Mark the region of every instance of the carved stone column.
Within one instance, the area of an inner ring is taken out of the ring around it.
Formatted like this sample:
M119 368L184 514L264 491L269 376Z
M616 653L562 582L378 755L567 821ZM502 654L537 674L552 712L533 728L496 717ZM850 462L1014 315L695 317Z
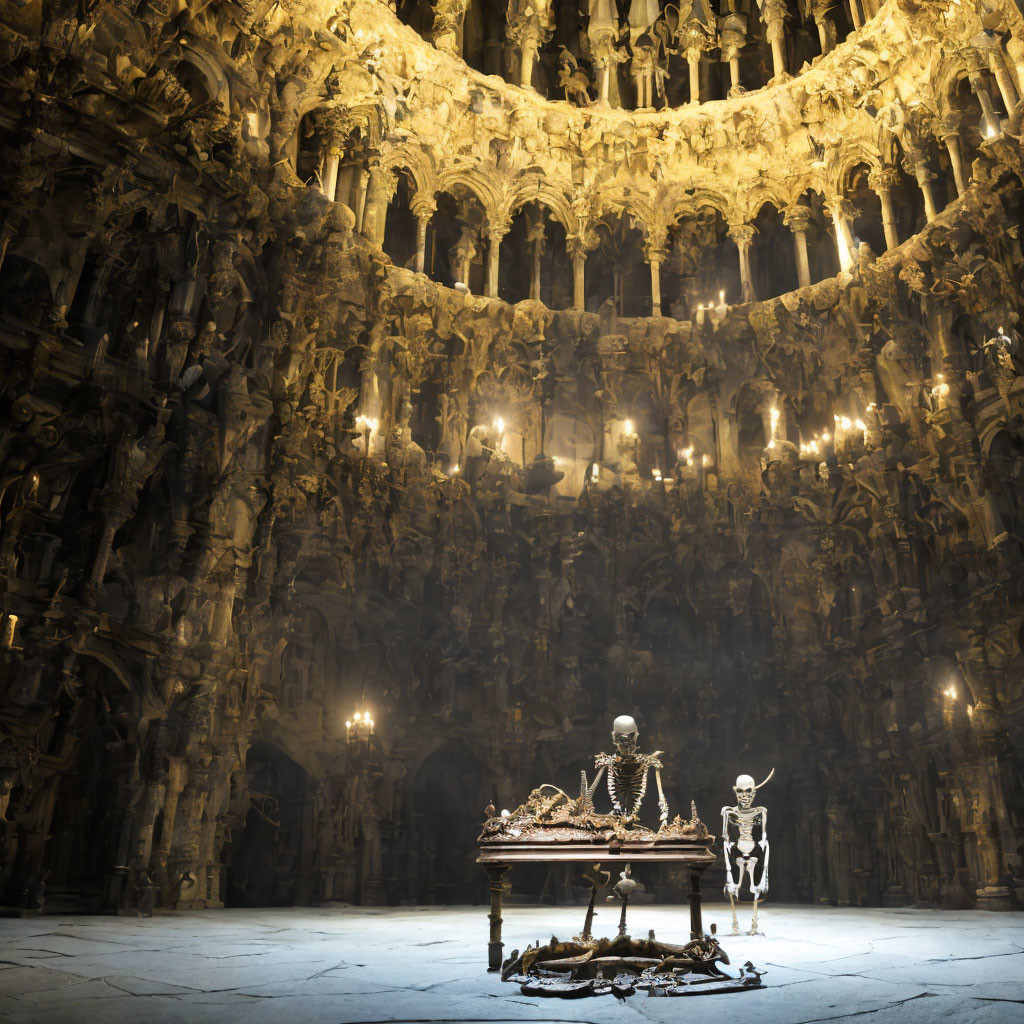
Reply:
M939 137L947 147L958 195L963 195L966 190L964 171L959 145L959 134L960 120L959 115L952 113L943 118L939 126Z
M833 220L841 272L849 273L853 265L852 238L849 223L854 214L852 204L844 198L838 197L827 201L827 209Z
M340 161L346 136L340 118L332 111L322 118L318 126L323 134L323 150L321 180L321 188L326 198L331 201L336 201Z
M370 177L369 171L364 167L357 171L358 176L356 186L355 207L354 211L356 219L356 230L362 234L364 231L364 221L366 208L367 194Z
M411 210L417 221L416 253L415 270L420 273L425 273L425 258L426 234L432 216L436 209L436 201L432 195L417 193L410 204Z
M790 229L793 234L799 282L801 288L808 287L811 283L807 243L807 231L810 222L811 212L806 206L796 205L787 208L784 213L784 222Z
M573 237L569 238L567 248L573 264L573 308L577 310L583 310L585 306L585 271L587 248L579 237Z
M1013 82L1004 62L1001 47L997 38L985 32L981 32L972 38L971 42L981 55L995 79L1008 114L1012 113L1018 101L1017 93Z
M464 19L470 0L435 0L433 7L433 21L431 29L431 39L436 47L454 57L461 57Z
M994 109L990 95L982 73L975 69L969 75L970 84L981 105L988 128L986 135L989 139L998 134L1000 127L999 119Z
M926 219L929 223L934 220L937 215L931 183L934 175L928 167L925 154L919 150L906 147L906 160L911 166L923 196L926 215Z
M1024 97L1024 42L1012 35L1006 44L1007 59L1013 64L1016 76L1017 94Z
M509 226L507 222L493 225L488 228L488 257L487 296L491 298L498 298L500 258L500 245L508 230Z
M745 15L730 13L723 19L720 38L721 61L729 64L730 72L731 91L740 88L739 51L746 45L747 37L747 27Z
M660 268L666 254L665 245L665 233L661 231L655 233L645 241L644 250L645 258L650 265L651 279L652 316L658 317L662 316L661 300Z
M619 35L618 16L615 0L595 0L591 4L590 20L587 31L594 66L598 76L598 104L609 104L611 69L621 62L622 56L618 52L616 44Z
M387 207L397 188L397 177L389 170L376 165L370 169L364 210L362 232L365 237L374 244L380 246L384 239Z
M833 5L830 0L814 0L812 8L813 15L818 31L821 52L823 56L829 52L830 46L831 23L827 15Z
M756 301L752 280L752 274L750 260L750 252L756 232L754 225L747 223L729 224L729 235L736 243L739 253L742 300L745 303Z
M520 59L519 84L525 88L530 87L535 60L540 47L550 38L554 27L554 17L551 8L550 0L510 0L508 7L508 36L518 47Z
M325 158L322 179L322 189L326 198L331 201L335 201L340 157L340 150L335 146L329 146Z
M541 269L545 243L544 237L542 236L534 240L531 256L532 258L530 291L529 296L531 300L540 301L541 295Z
M786 74L784 51L785 29L785 23L788 17L788 11L785 0L761 0L761 19L765 27L765 36L771 47L772 51L774 78L780 79Z
M701 50L698 48L690 47L685 50L685 56L688 64L689 74L689 102L696 104L700 102L700 64Z
M883 225L887 249L891 249L899 245L899 240L895 222L891 191L899 182L898 172L892 167L883 167L870 173L868 177L868 184L879 197L881 206Z

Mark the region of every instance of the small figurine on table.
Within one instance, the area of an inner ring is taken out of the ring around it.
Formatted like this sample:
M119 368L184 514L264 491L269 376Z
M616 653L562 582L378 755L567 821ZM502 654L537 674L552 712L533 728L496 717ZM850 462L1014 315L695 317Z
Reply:
M634 893L643 891L644 885L631 878L631 866L627 864L620 874L620 880L611 888L614 895L606 897L609 901L618 898L622 903L619 925L618 936L623 937L627 936L626 923L628 904Z
M722 807L722 828L723 850L726 872L725 894L729 896L732 913L733 935L740 934L735 905L735 898L740 895L744 881L753 898L753 911L750 935L759 934L757 930L758 901L767 894L769 850L767 831L767 812L764 806L753 806L757 791L771 779L774 773L774 768L760 785L755 785L753 777L746 775L739 776L734 787L737 803L734 807Z

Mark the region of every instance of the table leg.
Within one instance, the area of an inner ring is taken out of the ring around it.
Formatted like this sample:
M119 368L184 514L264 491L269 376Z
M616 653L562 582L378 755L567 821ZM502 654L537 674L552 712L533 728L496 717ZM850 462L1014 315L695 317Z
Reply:
M690 879L689 898L691 934L691 939L701 939L704 935L702 922L701 893L701 871L691 869L689 875Z
M509 869L509 865L501 864L487 864L486 868L490 877L490 889L491 907L489 916L490 928L490 940L488 944L488 970L493 971L501 970L503 945L502 938L502 920L503 880L504 876Z

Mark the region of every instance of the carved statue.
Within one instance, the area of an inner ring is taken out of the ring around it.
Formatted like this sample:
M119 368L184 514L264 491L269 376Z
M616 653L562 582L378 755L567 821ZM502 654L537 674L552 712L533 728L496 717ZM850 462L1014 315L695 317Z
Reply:
M590 101L589 96L590 78L582 68L581 69L573 53L563 46L560 53L559 86L563 88L566 100L572 102L579 106L587 106Z

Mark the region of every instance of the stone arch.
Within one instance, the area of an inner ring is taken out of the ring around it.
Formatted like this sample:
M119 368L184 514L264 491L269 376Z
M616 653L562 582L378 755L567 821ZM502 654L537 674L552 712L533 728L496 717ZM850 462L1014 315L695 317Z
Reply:
M510 215L515 215L525 204L533 202L547 208L551 216L561 224L568 234L578 230L577 219L572 210L571 198L560 186L541 174L527 178L523 176L513 185L508 198L508 210Z
M841 147L830 160L826 173L826 182L830 190L836 195L845 196L849 194L853 180L853 175L863 167L869 172L880 169L882 162L881 154L875 149L867 146L860 142L849 142Z
M447 192L451 194L453 190L460 187L473 195L481 204L488 222L492 222L503 206L504 194L496 184L487 178L483 171L470 168L457 168L442 173L438 176L435 193Z
M736 214L728 196L724 193L705 185L697 186L680 187L669 192L665 199L665 223L669 228L686 216L691 215L702 209L711 208L717 211L727 223Z
M432 196L437 190L435 169L428 155L424 151L405 146L401 146L383 150L380 157L380 166L384 169L396 172L404 171L409 175L418 194Z
M230 88L228 80L216 56L211 54L209 46L198 40L189 39L184 43L181 55L172 68L174 76L189 93L193 107L215 100L226 110L230 110ZM201 94L197 94L196 89L202 89Z
M748 223L753 222L765 205L770 205L780 212L784 209L788 201L786 195L787 190L784 184L780 182L760 181L746 193L745 200L739 219Z
M728 232L728 221L721 204L714 202L715 194L703 191L690 198L689 204L676 206L666 234L667 253L662 273L663 307L678 319L692 319L700 307L719 304L722 298L727 302L742 302L738 251Z
M418 249L418 228L417 219L413 211L414 199L417 194L414 176L405 165L398 165L390 169L397 172L397 184L386 210L384 234L382 248L396 266L415 269Z
M484 292L486 273L488 208L478 191L466 185L462 177L454 176L439 183L435 195L436 209L429 222L425 242L425 272L435 281L450 288L460 281L476 294ZM485 194L490 193L493 199L493 189L484 189Z
M620 316L650 316L651 304L650 272L644 260L643 250L644 236L642 223L619 203L618 209L610 204L593 219L591 235L594 242L587 259L586 290L586 310L595 311L609 299Z
M843 188L842 194L853 203L854 215L850 224L854 253L858 251L860 244L868 244L876 257L887 249L883 223L883 213L879 196L870 186L871 175L877 165L873 166L867 160L856 163L847 169L842 180Z
M754 225L756 232L751 253L751 266L753 290L758 300L767 300L797 289L799 285L796 251L792 234L784 222L784 205L781 200L767 198L767 192L762 192L763 201L748 218L748 222Z
M840 269L837 244L831 219L826 208L826 198L823 191L812 187L805 190L797 197L797 203L810 211L806 235L810 278L811 283L836 276Z
M510 303L530 298L541 301L550 308L559 309L571 307L573 299L573 268L568 252L568 238L577 222L567 197L558 186L539 176L519 180L506 200L510 228L502 243L499 285L499 296Z

